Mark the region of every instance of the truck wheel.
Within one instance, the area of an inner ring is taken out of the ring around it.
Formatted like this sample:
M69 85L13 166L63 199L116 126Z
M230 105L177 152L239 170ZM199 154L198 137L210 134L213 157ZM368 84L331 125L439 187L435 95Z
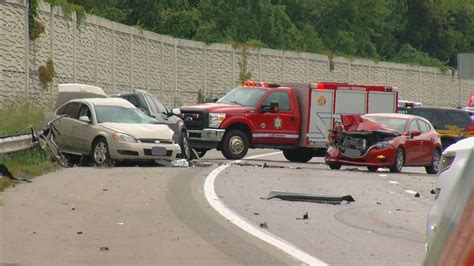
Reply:
M403 149L399 148L396 153L394 165L388 169L390 169L390 172L399 173L400 173L403 167L404 163L404 153Z
M224 155L226 159L242 159L247 154L249 146L249 141L245 133L239 130L234 130L229 131L224 137L221 144L221 151L223 155Z
M285 149L287 150L283 150L283 154L287 160L289 160L291 162L296 162L305 163L312 159L313 157L313 151L309 149Z
M341 164L333 163L327 163L331 170L338 170L340 169L342 165Z

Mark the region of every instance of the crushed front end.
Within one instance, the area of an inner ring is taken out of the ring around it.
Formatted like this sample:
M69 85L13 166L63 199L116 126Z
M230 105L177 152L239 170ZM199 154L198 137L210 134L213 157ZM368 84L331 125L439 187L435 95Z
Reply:
M399 133L373 121L357 116L352 116L352 123L346 123L349 119L343 119L344 126L337 127L330 132L329 137L327 153L325 158L326 164L349 165L383 167L390 167L394 162Z

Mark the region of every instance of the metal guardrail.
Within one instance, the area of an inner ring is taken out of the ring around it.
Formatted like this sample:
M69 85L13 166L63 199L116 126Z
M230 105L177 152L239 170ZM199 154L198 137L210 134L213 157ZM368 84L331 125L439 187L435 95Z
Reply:
M0 156L3 155L28 149L34 146L34 139L32 134L24 134L26 135L21 135L8 137L4 138L0 138Z

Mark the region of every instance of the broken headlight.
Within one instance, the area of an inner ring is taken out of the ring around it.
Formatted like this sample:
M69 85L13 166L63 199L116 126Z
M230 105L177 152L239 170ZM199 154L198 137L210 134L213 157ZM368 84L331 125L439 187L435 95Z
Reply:
M375 146L375 147L380 149L382 148L386 148L392 145L393 144L393 140L390 140L386 141L378 142Z
M129 135L121 133L114 133L112 136L115 141L126 142L136 143L138 141L135 138Z

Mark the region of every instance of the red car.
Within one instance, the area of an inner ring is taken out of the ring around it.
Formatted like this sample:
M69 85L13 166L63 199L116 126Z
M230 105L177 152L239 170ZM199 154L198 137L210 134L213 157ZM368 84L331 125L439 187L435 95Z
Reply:
M391 113L387 114L376 113L363 115L341 115L342 126L335 128L329 136L329 145L325 161L331 169L340 169L342 165L367 166L369 171L376 171L382 167L389 168L391 172L401 172L403 166L423 166L428 174L434 174L438 172L442 148L440 138L429 121L419 116Z

